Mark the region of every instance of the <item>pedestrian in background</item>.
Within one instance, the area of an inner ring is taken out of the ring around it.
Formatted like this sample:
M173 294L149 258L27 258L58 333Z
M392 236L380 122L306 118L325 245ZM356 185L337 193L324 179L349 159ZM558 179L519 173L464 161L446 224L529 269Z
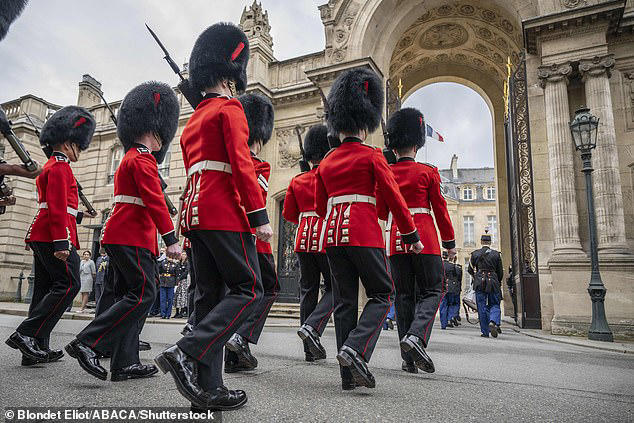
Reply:
M100 298L103 292L103 288L106 272L109 262L109 258L104 248L100 248L100 256L96 259L96 264L95 291L95 304L97 305Z
M190 282L189 274L190 268L187 253L183 251L176 267L176 274L177 284L175 292L174 305L176 310L174 318L185 318L189 315L187 314L188 300L188 293Z
M170 319L172 312L173 300L177 277L176 273L178 264L177 260L169 259L169 258L162 261L159 265L160 297L160 313L162 319Z
M149 315L151 317L157 317L160 313L160 292L156 297L154 302L150 310ZM166 248L162 247L159 251L159 256L157 259L157 265L159 268L163 261L167 259L166 254ZM160 269L159 272L160 275ZM159 279L160 281L160 276Z
M449 327L459 326L460 297L462 276L462 266L455 264L456 256L453 260L448 260L448 255L445 250L442 254L443 258L443 268L447 284L447 292L442 300L439 308L441 329L445 329Z
M96 275L96 267L94 262L91 258L91 252L87 250L83 252L81 264L80 265L80 279L81 285L80 289L81 297L81 307L79 312L81 313L85 312L86 305L88 301L90 293L92 292L94 282Z

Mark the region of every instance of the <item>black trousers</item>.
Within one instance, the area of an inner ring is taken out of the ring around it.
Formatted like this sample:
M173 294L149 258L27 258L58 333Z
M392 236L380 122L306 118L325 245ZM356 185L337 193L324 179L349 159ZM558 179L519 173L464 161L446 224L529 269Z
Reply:
M85 328L76 336L79 340L99 352L112 354L110 365L110 370L116 370L139 362L138 353L138 335L149 309L152 305L157 294L158 270L155 258L151 252L144 248L130 246L109 244L104 246L110 258L110 270L113 274L112 288L112 293L108 294L106 286L102 295L101 313ZM115 299L114 303L108 308L106 294Z
M146 321L147 315L144 315L138 325L139 330L135 336L133 329L129 331L124 335L116 354L110 349L106 351L101 351L111 354L111 368L116 369L128 366L129 364L140 363L138 343L140 334ZM102 288L102 294L96 308L95 317L99 316L109 309L113 304L122 299L126 292L125 284L119 283L115 283L114 271L109 263L106 271ZM158 275L158 269L156 269L154 274Z
M80 260L75 248L71 246L70 255L65 262L55 257L53 243L43 242L30 242L30 246L34 255L34 282L33 293L28 316L16 329L20 334L36 338L41 348L48 348L51 332L79 291L80 287L79 270Z
M277 299L280 289L276 271L274 259L272 254L257 253L259 266L262 279L263 291L262 299L253 310L253 311L236 332L253 344L257 344L265 324L266 319L274 302Z
M335 305L334 314L335 328L338 348L345 345L353 349L363 356L367 363L370 359L393 299L394 286L389 272L388 263L384 249L380 248L358 247L350 246L342 247L327 247L327 253L332 273L333 296ZM359 278L365 289L368 300L357 322L358 306Z
M190 278L190 284L188 288L188 307L187 305L188 318L187 322L193 325L195 320L194 312L195 308L196 277L195 267L193 262L194 258L191 248L187 248L185 249L189 262L190 268L189 272Z
M187 233L192 245L193 263L197 277L195 307L195 318L193 331L178 341L177 345L186 353L199 362L199 385L207 391L222 385L223 348L227 340L232 336L255 309L262 297L263 289L254 238L251 233L205 230L194 230Z
M390 257L393 278L396 288L396 308L398 332L400 339L408 334L414 335L422 339L425 346L427 346L431 333L435 317L446 288L443 266L441 256L429 254L401 254Z
M326 254L305 253L297 253L300 266L300 323L309 325L321 335L322 335L329 319L334 310L330 266L328 262L328 258ZM320 281L323 274L325 290L319 300Z

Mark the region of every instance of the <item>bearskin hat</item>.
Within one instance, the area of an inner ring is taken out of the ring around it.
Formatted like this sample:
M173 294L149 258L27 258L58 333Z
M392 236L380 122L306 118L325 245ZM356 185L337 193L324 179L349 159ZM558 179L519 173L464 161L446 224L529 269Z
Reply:
M231 23L218 23L211 26L201 33L196 41L190 56L189 65L190 80L194 88L200 91L215 85L223 78L228 78L234 81L239 92L243 92L246 88L247 82L246 68L249 57L249 43L246 35L239 27Z
M152 152L159 164L163 161L178 127L179 109L179 102L174 92L168 84L155 81L150 81L141 84L134 88L126 95L119 108L117 120L117 134L126 151L141 137L147 133L155 133L160 137L162 144L160 151Z
M8 31L10 26L15 19L21 14L27 3L27 0L3 0L0 9L0 41L5 37Z
M425 121L422 113L418 110L414 108L404 108L397 111L390 116L387 125L387 130L388 136L385 143L387 148L396 149L416 146L417 149L425 145Z
M257 141L261 141L264 145L269 141L272 135L274 120L274 111L272 103L266 96L250 93L239 96L238 99L242 105L246 116L249 130L248 146L252 145Z
M311 127L308 131L304 140L304 151L306 160L311 161L316 161L321 160L330 149L330 146L328 140L328 131L326 125L319 124Z
M358 68L346 71L337 77L329 93L327 100L329 105L328 124L333 133L356 133L364 129L371 133L380 125L384 93L382 79L373 71L366 68Z
M81 151L86 150L89 146L96 127L96 121L92 114L82 107L76 106L66 106L55 113L45 122L41 130L40 137L40 143L47 157L52 153L52 148L56 145L61 144L67 141L77 144Z

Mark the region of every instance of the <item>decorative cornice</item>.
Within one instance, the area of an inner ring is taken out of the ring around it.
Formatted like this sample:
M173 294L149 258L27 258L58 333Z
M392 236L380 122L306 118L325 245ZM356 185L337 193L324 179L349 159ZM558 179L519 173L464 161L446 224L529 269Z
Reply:
M546 87L547 83L552 83L559 82L564 80L567 85L568 79L572 71L572 66L568 63L564 63L562 64L555 64L544 66L538 67L538 77L540 80L540 84L542 88Z
M615 64L614 54L610 54L605 56L596 56L590 59L581 59L579 65L579 71L581 74L584 81L589 77L600 77L605 74L609 79L611 75L611 70Z

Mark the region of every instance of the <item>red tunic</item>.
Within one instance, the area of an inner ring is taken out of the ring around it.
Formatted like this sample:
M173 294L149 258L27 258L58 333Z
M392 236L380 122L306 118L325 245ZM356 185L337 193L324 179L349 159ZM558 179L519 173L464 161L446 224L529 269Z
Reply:
M78 195L77 184L70 166L70 162L66 155L56 151L51 156L48 161L44 164L42 172L36 179L39 208L32 224L28 231L25 239L27 243L32 241L43 242L53 242L55 251L69 250L71 242L76 249L80 248L77 236L76 219L78 204Z
M271 167L269 163L258 158L255 154L251 153L251 155L258 183L260 186L263 199L266 204L266 202L268 191L268 183L271 171ZM271 244L260 240L256 238L256 249L258 253L272 254ZM255 234L255 229L252 229L252 233Z
M357 195L375 202L375 192L381 193L394 215L395 221L409 243L417 242L419 237L410 213L397 185L393 174L380 149L362 143L356 138L346 138L339 147L329 152L322 161L316 173L316 210L318 215L325 218L326 227L323 231L323 243L326 247L333 246L357 246L379 248L385 248L382 231L379 225L376 206L372 202L352 201L328 206L329 201L333 202L336 197L350 195Z
M260 226L269 222L248 145L248 125L241 103L236 99L212 94L208 94L200 103L186 125L180 141L184 163L189 176L180 218L183 233L193 230L216 230L240 232L250 232L251 228Z
M392 166L393 173L408 207L415 212L413 216L424 247L422 254L440 255L440 248L434 218L441 234L443 247L447 249L455 248L454 232L447 208L447 205L440 188L441 182L438 170L433 166L416 162L410 158L403 158ZM386 246L390 255L403 254L407 253L405 244L396 225L393 221L389 229L390 238ZM385 200L380 193L377 197L377 206L379 218L383 220L388 220L389 209ZM433 209L434 217L430 213Z
M157 257L158 251L157 228L167 246L177 242L172 221L165 202L159 179L156 159L146 147L139 145L129 149L124 156L115 174L114 185L115 205L104 226L101 243L141 247L149 250Z
M300 174L292 179L286 192L283 211L283 217L288 221L298 224L295 242L295 252L314 253L324 253L323 248L319 250L319 238L321 234L323 219L317 216L315 209L315 198L316 176L317 167L311 170Z

